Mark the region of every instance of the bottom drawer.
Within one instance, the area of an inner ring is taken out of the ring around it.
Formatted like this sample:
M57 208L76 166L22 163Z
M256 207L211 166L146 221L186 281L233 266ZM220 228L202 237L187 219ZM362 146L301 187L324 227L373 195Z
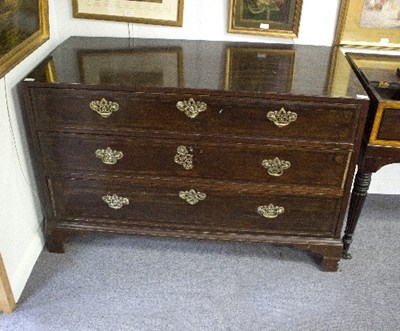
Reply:
M153 226L201 231L215 231L239 233L250 233L334 237L341 203L341 197L329 197L318 195L280 194L267 191L260 187L242 184L217 183L217 184L192 181L181 182L157 179L116 180L66 179L60 178L49 182L56 219L60 221L98 222L125 226L134 225Z

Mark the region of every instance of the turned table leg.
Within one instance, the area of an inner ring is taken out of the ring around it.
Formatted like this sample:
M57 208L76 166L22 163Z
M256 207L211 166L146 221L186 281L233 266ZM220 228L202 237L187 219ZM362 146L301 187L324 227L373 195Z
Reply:
M358 172L356 175L353 189L352 191L349 209L347 221L343 239L343 245L342 258L347 259L351 259L351 255L348 252L357 223L364 204L371 181L371 177L372 173L368 172Z

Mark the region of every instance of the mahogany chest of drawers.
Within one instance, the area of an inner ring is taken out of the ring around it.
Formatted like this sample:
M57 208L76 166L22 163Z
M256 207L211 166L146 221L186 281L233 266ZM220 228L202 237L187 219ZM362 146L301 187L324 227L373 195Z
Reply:
M353 91L352 86L360 87L356 78L346 78L349 88L344 92L336 92L334 79L333 69L336 56L343 56L327 47L163 40L131 40L102 38L71 38L59 47L22 82L25 110L46 212L46 234L48 250L63 253L63 242L66 236L100 232L287 244L322 256L322 270L337 271L342 248L341 232L369 100L358 97Z

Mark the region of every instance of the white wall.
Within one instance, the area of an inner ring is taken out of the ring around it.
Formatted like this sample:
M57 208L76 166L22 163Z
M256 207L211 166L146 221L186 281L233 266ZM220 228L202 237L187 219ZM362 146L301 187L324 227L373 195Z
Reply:
M376 194L400 194L400 164L390 164L383 167L377 172L373 173L370 187L368 192L371 194L375 193Z
M304 44L331 45L333 40L336 22L336 17L339 5L339 0L303 0L303 5L299 37L295 40L284 38L275 38L227 33L228 19L228 8L229 0L184 0L183 27L171 27L141 24L130 24L119 22L100 21L83 19L76 19L72 18L71 0L58 0L56 11L60 37L64 39L71 35L90 36L105 36L143 38L188 39L241 41L274 42L280 42L289 43L294 42Z
M229 0L184 0L184 20L183 27L171 27L80 19L72 18L71 0L49 0L51 27L51 39L23 61L4 77L0 79L0 149L2 157L0 164L0 184L2 189L0 193L0 250L5 263L16 300L18 300L33 266L43 246L43 239L41 230L43 217L31 174L31 165L28 155L20 115L20 110L16 88L17 83L47 54L60 42L72 35L89 36L102 36L142 38L192 39L294 43L321 45L331 45L334 38L339 0L304 0L299 35L296 40L234 34L227 34L227 17ZM400 165L392 165L385 167L373 176L370 193L389 193L400 194Z
M31 70L33 66L40 62L58 43L58 37L57 32L54 28L56 16L53 11L54 7L51 2L51 22L54 26L51 30L52 38L29 56L3 77L0 78L0 154L2 158L0 164L0 249L9 278L12 290L17 301L19 298L38 256L43 249L42 221L43 217L40 204L38 200L35 185L32 179L32 169L25 138L16 86Z

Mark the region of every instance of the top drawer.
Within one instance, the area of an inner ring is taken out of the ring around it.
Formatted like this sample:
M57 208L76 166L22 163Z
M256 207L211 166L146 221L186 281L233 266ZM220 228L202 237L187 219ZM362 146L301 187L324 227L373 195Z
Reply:
M165 134L191 134L206 136L224 136L229 137L308 140L342 142L354 142L354 127L358 121L358 112L349 104L336 104L301 101L295 101L288 99L268 99L194 94L129 92L76 89L34 88L32 98L37 128L41 130L60 129L74 131L82 130L111 133L121 132L121 129L132 131L152 131ZM179 110L176 104L190 101L203 103L198 110L194 104L187 105L190 111ZM283 126L277 124L284 124L289 116L289 124ZM274 122L274 111L277 119L280 123ZM105 112L111 113L107 118Z

